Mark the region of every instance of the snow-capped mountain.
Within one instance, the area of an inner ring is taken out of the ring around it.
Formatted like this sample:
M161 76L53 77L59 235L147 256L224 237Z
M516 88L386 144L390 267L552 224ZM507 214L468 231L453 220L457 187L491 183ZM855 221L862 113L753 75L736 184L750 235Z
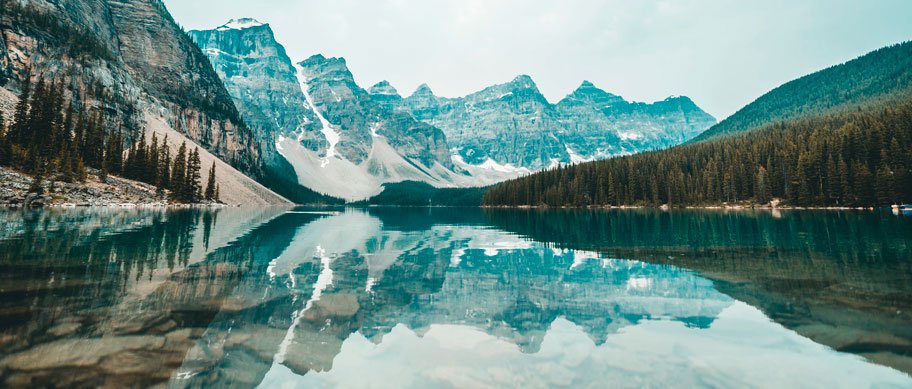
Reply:
M281 135L297 133L303 135L302 140L310 149L317 150L326 143L324 137L319 134L320 126L317 117L309 107L298 83L295 69L284 48L277 43L271 29L268 25L252 19L235 19L213 30L190 31L191 35L211 61L247 124L256 129L255 137L268 151L265 156L267 163L275 164L277 158L282 158L275 150L275 139Z
M300 184L321 193L349 200L358 200L380 193L384 184L405 181L418 181L441 187L466 186L479 183L471 177L455 172L445 135L441 130L417 120L407 112L396 112L371 98L369 93L357 85L344 59L315 56L294 65L282 46L276 41L269 25L250 19L238 19L212 30L190 32L197 43L209 57L239 108L250 125L257 129L258 139L274 144L273 158L290 163Z
M605 92L587 81L557 104L551 104L540 92L531 77L522 74L510 82L493 86L461 98L437 97L427 85L422 85L409 97L402 99L388 99L385 94L376 94L375 98L402 111L411 113L417 118L444 130L453 149L455 161L475 166L507 166L536 170L562 163L575 163L667 147L682 143L715 124L716 120L685 97L674 97L651 104L628 102L621 97Z
M190 32L211 61L248 124L255 129L257 140L263 144L266 163L290 165L287 174L303 186L328 195L355 201L381 193L385 184L406 181L420 181L439 187L455 187L488 185L562 163L575 163L679 144L713 125L716 121L684 96L652 104L632 103L587 83L555 105L545 99L530 76L520 76L508 83L496 85L462 98L438 97L424 84L406 99L386 80L366 90L357 84L344 59L315 55L295 65L275 38L269 25L252 19L237 19L211 30Z

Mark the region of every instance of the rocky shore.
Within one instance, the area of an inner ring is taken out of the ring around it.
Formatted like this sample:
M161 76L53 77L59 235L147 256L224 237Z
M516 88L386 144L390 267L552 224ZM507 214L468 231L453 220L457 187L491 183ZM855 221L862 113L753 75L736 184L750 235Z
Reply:
M105 182L100 181L98 170L89 170L86 182L82 183L67 183L59 181L46 180L42 185L43 189L42 193L29 193L34 180L31 176L8 168L0 168L0 207L31 207L35 208L46 207L109 206L165 206L169 205L167 197L159 194L154 186L109 175Z

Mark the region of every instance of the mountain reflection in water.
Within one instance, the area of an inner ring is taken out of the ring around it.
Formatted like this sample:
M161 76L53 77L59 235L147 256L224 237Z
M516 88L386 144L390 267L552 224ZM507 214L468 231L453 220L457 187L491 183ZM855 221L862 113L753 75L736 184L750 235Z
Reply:
M0 213L0 378L8 386L118 386L166 383L170 386L452 387L646 386L866 386L874 384L912 385L909 375L830 348L835 337L872 361L908 372L909 313L883 314L890 307L861 305L845 295L871 297L879 304L908 305L909 271L908 221L882 218L856 220L835 214L773 216L753 213L628 211L595 213L380 208L331 212L300 210L71 210ZM840 238L844 228L853 231L866 247L807 245L825 233ZM784 222L792 230L779 234Z

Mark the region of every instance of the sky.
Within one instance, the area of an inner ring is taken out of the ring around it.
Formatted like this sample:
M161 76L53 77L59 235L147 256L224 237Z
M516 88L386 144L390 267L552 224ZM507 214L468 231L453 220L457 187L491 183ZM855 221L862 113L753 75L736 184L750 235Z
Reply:
M883 46L912 40L912 0L765 0L759 1L699 0L301 0L163 0L178 22L187 29L212 29L234 18L251 17L270 25L294 62L316 54L345 58L358 84L365 88L386 79L405 97L426 82L438 96L459 97L508 80L520 74L530 75L550 102L557 102L587 80L605 90L633 101L653 102L674 95L687 95L716 118L725 118L764 93L792 79L846 61Z

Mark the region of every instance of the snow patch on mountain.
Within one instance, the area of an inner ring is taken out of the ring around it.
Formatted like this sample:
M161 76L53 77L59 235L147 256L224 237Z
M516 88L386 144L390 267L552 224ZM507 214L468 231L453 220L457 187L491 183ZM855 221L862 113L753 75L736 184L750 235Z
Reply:
M570 158L571 164L576 164L588 162L593 161L595 157L584 157L576 153L569 145L565 145L565 149L568 154Z
M620 139L625 140L638 140L644 138L644 136L642 133L634 131L617 131L618 135Z
M489 158L483 164L475 165L466 162L461 155L457 154L450 157L457 169L467 173L471 178L467 179L476 186L485 186L531 174L532 171L524 167L516 167L511 164L501 164Z
M217 28L216 30L220 31L233 30L241 30L249 28L264 26L265 24L251 18L242 18L238 19L232 19L224 25Z
M208 55L206 56L214 57L218 57L218 56L226 54L225 52L219 49L215 48L207 48L203 51Z
M321 193L349 200L356 200L366 198L378 194L380 190L380 182L369 174L362 168L347 160L338 159L332 164L324 164L325 159L320 157L317 153L302 146L300 142L295 139L281 137L276 145L279 152L293 167L298 178L300 184Z
M295 139L279 137L276 146L277 150L293 167L301 185L322 193L350 201L362 200L376 195L383 191L383 184L410 181L425 182L436 187L472 186L475 182L474 178L457 174L437 163L430 167L422 165L419 161L407 159L397 152L381 134L373 138L373 144L368 159L358 165L346 159L336 157L331 164L324 164L326 158L321 158L317 153L304 147Z
M331 124L324 116L317 107L309 91L309 86L303 68L300 64L296 64L296 74L302 91L308 104L318 118L322 125L321 131L325 137L329 146L326 151L326 155L321 162L321 167L325 168L336 155L336 146L340 140L340 134L333 128ZM299 142L303 139L304 133L303 130L299 136Z

